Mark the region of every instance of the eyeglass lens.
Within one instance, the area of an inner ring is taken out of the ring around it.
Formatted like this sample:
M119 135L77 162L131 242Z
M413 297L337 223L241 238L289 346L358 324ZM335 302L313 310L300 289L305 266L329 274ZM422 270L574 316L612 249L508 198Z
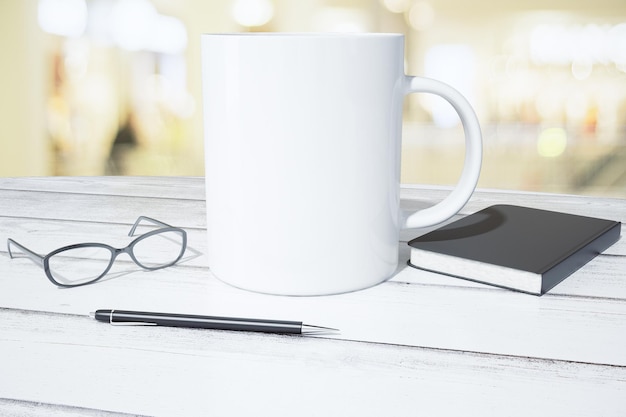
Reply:
M134 255L137 262L140 266L150 269L158 268L168 266L176 262L181 255L181 251L184 249L183 244L183 234L179 231L165 231L150 235L136 242L132 249Z
M65 285L78 285L92 281L100 277L108 269L112 256L111 251L107 248L96 246L88 246L71 249L68 249L57 253L49 258L48 263L50 274L58 283Z

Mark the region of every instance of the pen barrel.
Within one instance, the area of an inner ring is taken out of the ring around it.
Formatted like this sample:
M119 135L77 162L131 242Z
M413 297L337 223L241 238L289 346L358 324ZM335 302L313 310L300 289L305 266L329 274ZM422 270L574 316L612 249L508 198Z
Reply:
M95 314L96 320L107 322L114 325L117 324L150 324L169 327L200 328L207 329L277 333L300 334L302 330L302 323L294 321L272 320L245 318L238 318L177 314L143 312L139 312L119 310L98 310Z

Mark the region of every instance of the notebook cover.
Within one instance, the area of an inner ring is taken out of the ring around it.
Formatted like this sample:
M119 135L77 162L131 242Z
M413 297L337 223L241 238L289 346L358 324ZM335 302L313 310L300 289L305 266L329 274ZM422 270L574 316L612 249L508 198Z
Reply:
M413 248L425 251L436 252L452 256L534 273L542 277L542 293L548 290L618 240L620 232L620 222L557 212L510 205L494 205L410 241L409 245Z

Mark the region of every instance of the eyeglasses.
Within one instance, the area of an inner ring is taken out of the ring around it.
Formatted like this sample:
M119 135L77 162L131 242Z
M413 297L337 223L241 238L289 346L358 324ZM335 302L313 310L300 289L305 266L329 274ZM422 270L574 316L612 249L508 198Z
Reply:
M160 227L139 236L124 248L116 248L100 243L85 243L66 246L55 250L44 256L38 254L29 249L12 239L8 239L7 244L9 256L15 258L10 247L15 246L33 261L43 268L49 280L54 284L61 287L74 287L92 283L100 279L107 274L118 255L126 252L136 264L147 270L155 270L171 266L178 262L182 257L186 249L187 241L187 235L184 230L145 216L140 216L131 228L128 236L133 236L141 222L149 222Z

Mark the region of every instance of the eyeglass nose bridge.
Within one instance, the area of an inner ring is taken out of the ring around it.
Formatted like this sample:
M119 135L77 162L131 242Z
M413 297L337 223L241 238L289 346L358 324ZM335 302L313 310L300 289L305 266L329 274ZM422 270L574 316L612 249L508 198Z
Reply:
M123 248L116 248L116 252L121 253L126 253L130 254L132 251L133 244L136 242L131 242L129 245Z
M130 245L123 248L113 248L113 255L112 260L114 261L120 254L125 253L129 256L134 260L134 257L132 253L132 245Z
M113 266L113 265L117 259L118 256L124 253L127 254L136 265L142 266L135 257L133 251L133 243L131 243L131 244L123 248L118 248L112 247L112 255L109 268Z

